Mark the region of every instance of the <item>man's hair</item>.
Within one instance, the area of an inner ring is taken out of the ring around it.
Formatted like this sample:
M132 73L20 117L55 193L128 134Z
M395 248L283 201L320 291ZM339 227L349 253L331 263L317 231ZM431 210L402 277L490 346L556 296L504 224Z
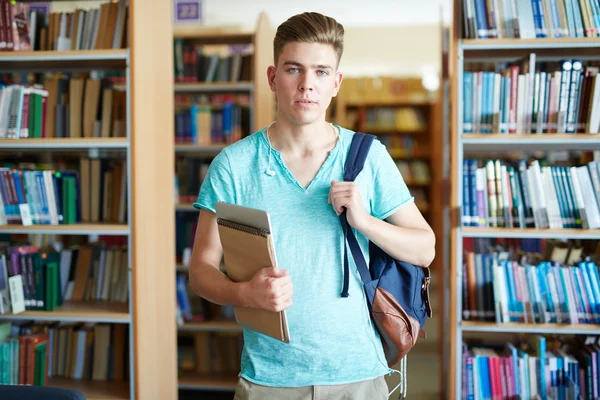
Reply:
M337 55L337 63L339 64L343 51L343 43L344 27L333 18L314 12L306 12L291 17L280 25L277 30L274 40L274 57L275 65L277 65L279 57L285 44L292 42L301 42L327 44L332 45Z

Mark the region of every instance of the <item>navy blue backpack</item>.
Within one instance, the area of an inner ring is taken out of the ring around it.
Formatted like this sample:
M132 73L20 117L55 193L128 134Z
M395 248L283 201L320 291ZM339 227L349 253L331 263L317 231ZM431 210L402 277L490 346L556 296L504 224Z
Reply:
M346 210L343 210L340 218L347 245L344 252L344 277L342 297L348 297L349 269L347 249L349 247L363 282L371 317L380 335L388 366L393 367L406 355L416 342L418 337L427 337L422 329L427 318L432 315L429 297L430 271L428 267L420 267L394 259L375 244L369 240L369 251L370 261L368 267L352 228L347 221ZM375 136L357 132L353 137L349 153L344 168L344 181L350 182L354 181L363 168L372 143Z

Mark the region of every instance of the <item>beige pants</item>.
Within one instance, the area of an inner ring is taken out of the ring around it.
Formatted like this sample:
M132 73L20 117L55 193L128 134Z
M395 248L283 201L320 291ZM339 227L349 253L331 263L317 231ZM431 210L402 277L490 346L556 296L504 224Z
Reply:
M268 387L252 383L243 378L239 378L235 393L234 400L388 400L388 388L385 380L382 376L375 379L354 383L342 385L320 386L309 386L294 388L290 388Z

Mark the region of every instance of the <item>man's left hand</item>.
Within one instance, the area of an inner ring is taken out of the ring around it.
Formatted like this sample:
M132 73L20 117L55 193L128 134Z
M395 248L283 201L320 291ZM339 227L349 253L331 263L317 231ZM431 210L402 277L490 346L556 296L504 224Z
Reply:
M369 215L365 210L360 192L357 185L353 182L334 181L332 181L328 199L329 204L332 204L335 211L338 216L342 213L344 206L347 210L347 219L349 224L354 228L360 230L368 221Z

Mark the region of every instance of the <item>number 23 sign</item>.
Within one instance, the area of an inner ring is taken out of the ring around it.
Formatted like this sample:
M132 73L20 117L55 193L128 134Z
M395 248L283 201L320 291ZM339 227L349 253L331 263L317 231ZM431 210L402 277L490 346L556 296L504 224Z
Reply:
M202 0L173 0L173 10L174 24L179 24L202 23Z

